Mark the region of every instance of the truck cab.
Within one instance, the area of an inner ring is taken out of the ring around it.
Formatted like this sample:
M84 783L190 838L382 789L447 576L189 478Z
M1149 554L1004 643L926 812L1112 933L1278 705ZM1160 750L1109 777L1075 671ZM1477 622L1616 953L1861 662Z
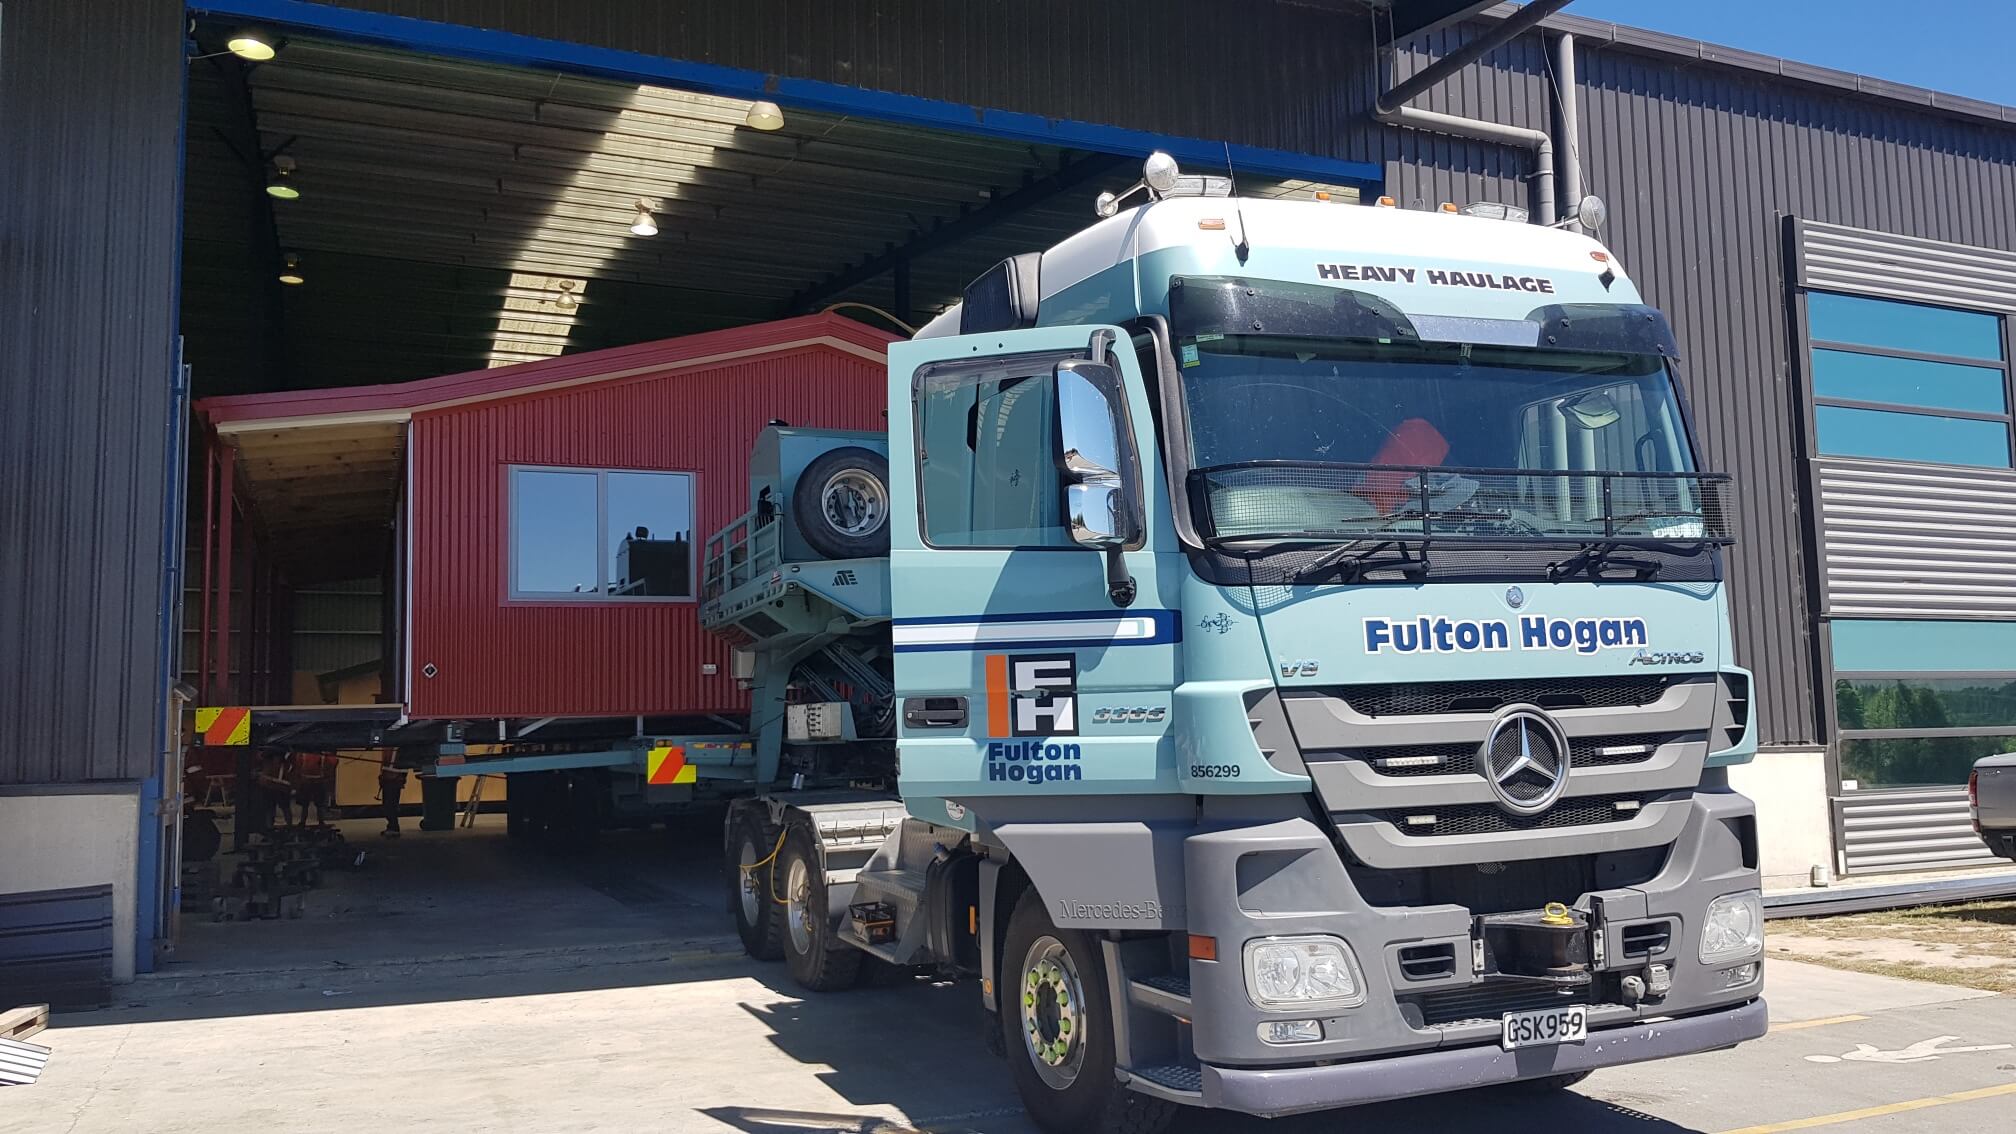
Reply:
M1147 1129L1186 1105L1279 1115L1494 1083L1566 1084L1600 1066L1731 1046L1765 1031L1755 808L1727 785L1726 768L1754 755L1752 680L1732 655L1724 575L1733 501L1727 479L1701 469L1669 327L1600 242L1577 233L1469 216L1231 196L1224 179L1183 176L1159 155L1145 167L1140 205L1101 200L1102 220L1049 251L1008 260L969 287L963 303L890 352L887 571L902 822L859 870L831 880L818 908L841 945L896 963L970 972L1031 1114L1049 1130Z

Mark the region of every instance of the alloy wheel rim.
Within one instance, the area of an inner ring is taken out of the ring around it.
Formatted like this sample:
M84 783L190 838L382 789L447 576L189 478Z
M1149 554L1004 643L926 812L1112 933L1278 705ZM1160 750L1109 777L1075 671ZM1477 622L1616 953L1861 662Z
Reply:
M1039 1077L1053 1090L1065 1090L1073 1084L1083 1069L1085 1053L1085 998L1081 978L1069 953L1058 939L1047 935L1037 938L1025 958L1018 990L1024 1047Z

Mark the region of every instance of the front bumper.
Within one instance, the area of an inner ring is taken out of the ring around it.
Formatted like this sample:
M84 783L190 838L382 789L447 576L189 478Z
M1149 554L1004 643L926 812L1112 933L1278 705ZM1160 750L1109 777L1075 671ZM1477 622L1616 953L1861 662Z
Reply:
M1489 1045L1435 1050L1341 1064L1269 1069L1201 1066L1201 1092L1204 1105L1270 1117L1356 1105L1433 1093L1474 1088L1726 1048L1763 1036L1768 1028L1766 1004L1761 998L1733 1007L1693 1016L1593 1030L1585 1043L1506 1051Z

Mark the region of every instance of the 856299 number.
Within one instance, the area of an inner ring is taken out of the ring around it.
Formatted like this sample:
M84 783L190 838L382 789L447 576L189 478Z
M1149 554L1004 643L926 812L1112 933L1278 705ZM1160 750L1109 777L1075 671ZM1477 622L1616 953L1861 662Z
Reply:
M1241 766L1236 764L1198 764L1189 766L1189 775L1193 778L1238 778L1241 774Z

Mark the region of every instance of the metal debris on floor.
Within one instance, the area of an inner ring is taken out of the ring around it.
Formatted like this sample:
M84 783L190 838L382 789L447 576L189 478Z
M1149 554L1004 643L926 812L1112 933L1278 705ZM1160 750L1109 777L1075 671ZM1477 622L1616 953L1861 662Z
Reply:
M30 1085L39 1078L51 1055L52 1048L12 1039L0 1039L0 1086Z

